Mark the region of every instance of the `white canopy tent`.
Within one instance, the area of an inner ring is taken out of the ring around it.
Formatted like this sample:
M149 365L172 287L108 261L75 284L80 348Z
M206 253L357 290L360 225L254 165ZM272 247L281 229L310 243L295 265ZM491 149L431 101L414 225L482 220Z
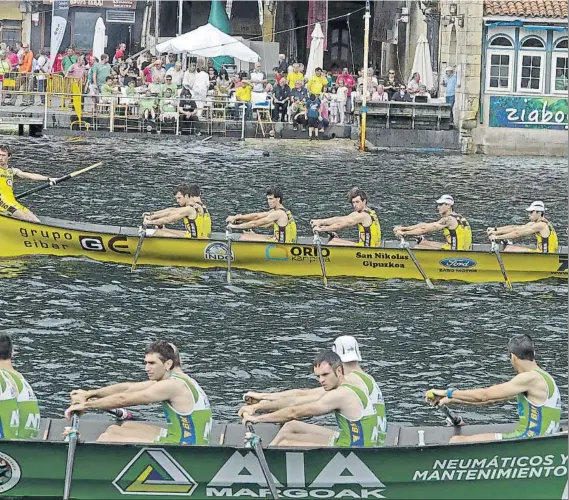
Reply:
M186 53L203 57L212 58L222 56L227 56L251 63L259 61L259 55L244 44L208 23L194 30L157 45L155 50L159 53L169 53L173 54Z
M429 44L425 36L422 34L418 37L413 65L412 74L416 72L420 73L420 82L426 86L428 91L434 88L433 79L433 72L431 66L431 57Z

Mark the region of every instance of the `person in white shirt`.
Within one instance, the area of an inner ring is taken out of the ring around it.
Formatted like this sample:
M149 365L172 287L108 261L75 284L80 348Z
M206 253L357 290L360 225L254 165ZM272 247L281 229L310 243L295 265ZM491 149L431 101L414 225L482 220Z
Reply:
M388 94L384 90L384 89L383 85L377 85L374 89L372 96L372 101L376 101L385 102L389 100Z
M36 77L37 81L37 91L41 93L45 92L46 75L49 71L49 60L46 56L43 50L39 50L37 56L37 73ZM40 95L41 104L45 104L45 94Z
M209 77L208 72L200 68L198 68L196 72L195 82L194 82L192 90L192 95L193 99L196 103L197 109L197 114L198 120L202 116L209 87Z
M249 78L252 88L251 102L253 103L265 101L267 96L265 90L266 78L264 73L261 69L261 63L256 61L254 69L250 74L250 78Z
M407 89L409 94L413 95L418 92L420 83L420 75L418 72L414 72L412 76L407 85Z
M174 66L168 69L165 76L172 76L172 83L179 88L182 86L183 76L184 78L184 73L182 69L182 66L180 62L176 62Z
M195 63L191 63L184 74L183 80L183 84L184 88L186 88L190 90L193 90L193 87L195 83L197 74L196 69L196 65ZM193 96L193 91L192 93Z
M342 125L345 123L346 107L346 103L348 99L348 90L343 79L339 78L338 81L337 91L336 91L338 107L339 119L339 124Z

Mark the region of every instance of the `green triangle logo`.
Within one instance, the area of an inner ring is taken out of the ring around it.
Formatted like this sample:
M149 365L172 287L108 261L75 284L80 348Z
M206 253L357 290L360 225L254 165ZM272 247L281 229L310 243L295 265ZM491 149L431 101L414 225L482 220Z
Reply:
M119 474L113 482L114 486L123 494L151 494L190 496L199 484L184 470L180 464L163 449L159 448L142 448Z

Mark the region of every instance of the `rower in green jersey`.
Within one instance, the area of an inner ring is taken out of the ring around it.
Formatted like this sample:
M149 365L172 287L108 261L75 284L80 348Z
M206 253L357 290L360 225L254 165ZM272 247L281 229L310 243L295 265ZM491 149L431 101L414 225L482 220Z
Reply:
M374 447L378 445L378 426L377 410L364 390L346 381L341 358L333 350L322 350L313 361L313 370L326 394L314 401L286 407L271 413L260 415L243 414L243 422L276 422L285 424L271 443L271 446L328 446L351 447ZM322 426L295 421L297 419L327 414L333 412L340 428L339 432Z
M373 377L365 372L359 364L362 359L358 342L353 336L344 335L335 339L332 349L339 355L342 362L346 382L364 391L376 408L377 422L375 433L377 434L377 446L383 446L387 431L387 424L385 404L381 390ZM275 411L289 406L293 406L318 400L326 394L325 389L321 386L316 388L306 389L295 389L272 393L268 392L247 392L244 396L244 400L248 403L239 410L238 414L241 418L246 413L253 414L264 411ZM290 434L294 434L295 430L302 432L302 426L295 429L295 425L291 421L287 426L287 430Z
M188 445L209 445L212 422L212 414L207 396L196 381L184 373L181 368L178 350L173 344L161 340L148 345L145 356L146 372L149 380L145 382L121 383L94 390L74 390L71 394L72 404L66 411L67 416L76 411L81 412L90 409L113 409L143 404L162 403L167 423L166 428L156 426L140 422L125 422L121 425L111 425L104 433L99 436L98 441L115 442L149 443L153 442Z
M21 373L15 370L12 364L12 360L14 352L11 337L6 334L0 334L0 438L7 439L33 439L38 436L40 427L40 411L36 396L30 385Z
M535 350L533 341L529 335L518 335L510 339L508 346L510 360L517 374L514 378L507 382L486 388L463 390L451 388L444 390L431 389L425 394L428 402L437 406L452 404L483 405L510 400L517 397L519 422L514 431L509 433L490 433L465 436L454 436L450 442L465 442L490 441L506 439L527 438L558 433L561 414L561 400L558 388L553 378L538 366L535 360Z

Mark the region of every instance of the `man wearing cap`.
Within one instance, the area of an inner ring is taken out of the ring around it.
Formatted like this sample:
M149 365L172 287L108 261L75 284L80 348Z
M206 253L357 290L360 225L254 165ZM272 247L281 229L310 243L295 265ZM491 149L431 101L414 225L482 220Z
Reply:
M358 363L362 360L358 342L353 336L339 336L334 342L332 349L341 359L343 365L345 381L363 390L369 397L376 410L378 419L378 446L383 446L387 430L387 424L385 404L381 390L373 377L365 372ZM252 415L259 411L275 411L287 407L318 400L326 394L326 390L322 387L308 389L295 389L273 393L267 392L263 393L249 392L244 395L244 400L248 403L240 409L238 413L241 418L246 414ZM288 425L289 431L294 432L294 426Z
M446 95L445 100L447 104L450 104L451 108L450 118L451 124L454 120L453 109L455 101L456 76L452 67L447 67L445 71L446 73L446 80L443 80L442 85L446 87Z
M284 424L269 446L331 446L351 448L356 447L378 447L379 434L383 420L378 416L376 407L372 402L369 393L347 380L344 374L344 367L338 354L331 350L323 350L317 355L312 364L314 372L326 394L316 399L307 396L303 402L261 415L254 415L249 412L242 412L242 420L244 424L248 422L271 422ZM298 421L299 419L333 413L336 418L339 430Z
M441 218L437 222L421 223L410 226L394 226L394 232L397 238L404 238L410 236L419 236L421 237L425 234L439 231L443 231L446 243L441 243L429 241L423 238L415 248L453 250L457 251L470 250L472 245L472 232L469 223L465 217L454 212L454 200L452 196L445 194L436 201L437 205L437 212Z
M526 210L529 216L530 222L524 225L514 225L490 228L487 228L487 233L491 241L502 240L510 240L519 239L528 236L535 235L537 242L536 248L518 245L507 245L504 250L507 252L523 252L556 253L558 250L558 238L555 230L552 224L545 216L546 209L543 201L537 200L532 203Z

